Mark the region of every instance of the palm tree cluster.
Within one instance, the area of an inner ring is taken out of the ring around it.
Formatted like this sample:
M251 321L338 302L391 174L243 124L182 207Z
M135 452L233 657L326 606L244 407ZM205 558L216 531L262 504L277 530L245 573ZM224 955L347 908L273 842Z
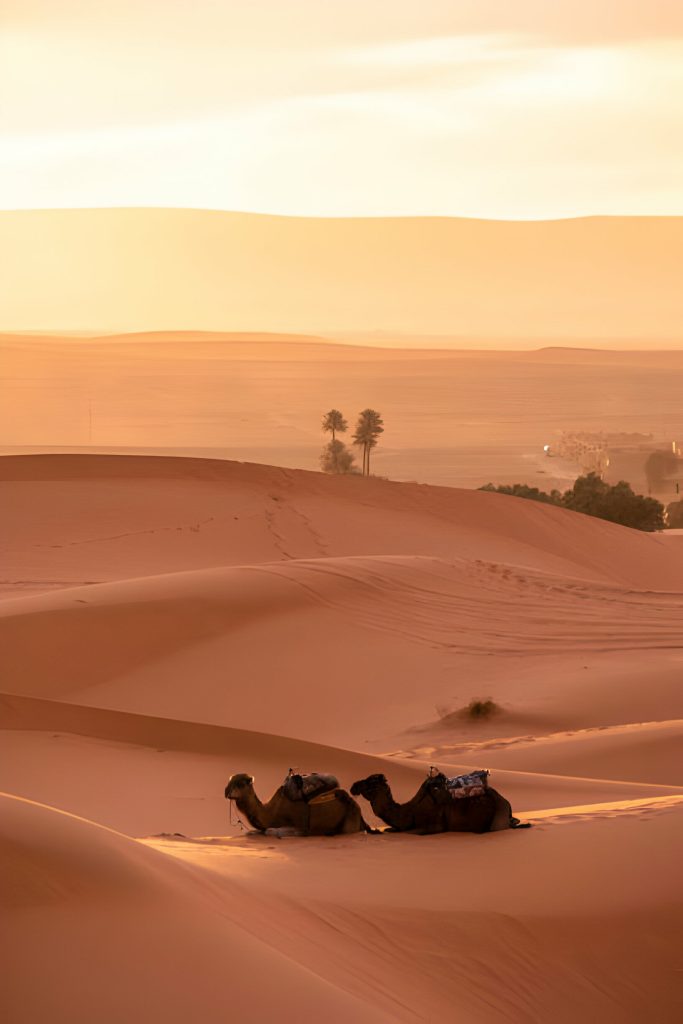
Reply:
M328 473L342 473L359 472L354 464L355 459L353 454L342 441L337 438L337 433L346 433L349 424L339 410L331 409L324 417L322 423L323 431L332 435L332 440L324 447L321 457L321 468ZM384 431L382 416L375 410L367 408L359 414L352 440L354 445L362 449L362 475L370 475L370 455L373 448L377 446L379 437Z

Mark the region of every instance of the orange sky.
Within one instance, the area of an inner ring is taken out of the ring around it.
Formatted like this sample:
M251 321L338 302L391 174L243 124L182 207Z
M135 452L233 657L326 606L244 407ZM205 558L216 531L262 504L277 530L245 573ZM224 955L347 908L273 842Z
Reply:
M311 215L454 215L499 218L546 218L592 213L683 214L683 4L678 0L372 0L109 0L2 0L1 9L0 89L4 160L0 176L0 201L5 208L84 206L187 206Z

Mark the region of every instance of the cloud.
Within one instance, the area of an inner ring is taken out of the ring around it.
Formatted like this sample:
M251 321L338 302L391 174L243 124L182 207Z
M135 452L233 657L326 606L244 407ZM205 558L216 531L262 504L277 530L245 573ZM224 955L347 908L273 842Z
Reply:
M417 17L418 4L398 5L397 24L382 33L375 6L364 23L354 19L355 3L343 6L350 14L336 34L319 18L300 32L290 25L291 45L274 46L273 23L263 22L261 41L249 21L253 14L236 16L234 5L214 5L212 13L232 7L236 32L229 33L230 21L193 23L184 41L179 29L187 7L170 2L154 48L150 43L153 8L141 2L139 13L125 2L116 8L121 22L88 21L73 35L49 22L17 21L5 37L0 86L14 101L6 105L0 193L5 206L165 205L226 208L313 215L433 214L502 217L570 216L585 213L683 213L683 39L635 39L635 23L620 23L628 40L615 41L600 29L587 42L581 17L574 24L540 15L535 33L526 25L536 7L520 3L519 27L511 29L505 4L484 30L480 11L497 9L496 3L470 6L469 32L455 30L449 11L469 6L426 2L424 18ZM272 9L274 25L282 27L282 7ZM306 3L288 5L302 13ZM67 2L65 16L77 9Z

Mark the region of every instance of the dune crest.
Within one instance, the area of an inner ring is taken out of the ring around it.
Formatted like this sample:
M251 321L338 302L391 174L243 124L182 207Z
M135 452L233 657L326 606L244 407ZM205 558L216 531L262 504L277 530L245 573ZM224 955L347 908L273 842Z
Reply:
M558 310L562 310L562 338L650 338L655 308L659 335L680 341L681 297L673 269L683 248L683 217L593 217L554 221L491 221L436 217L313 219L212 211L153 209L3 211L0 215L6 266L3 330L148 330L271 331L305 333L389 331L425 335L538 339L543 343L557 335ZM39 317L32 297L41 294Z

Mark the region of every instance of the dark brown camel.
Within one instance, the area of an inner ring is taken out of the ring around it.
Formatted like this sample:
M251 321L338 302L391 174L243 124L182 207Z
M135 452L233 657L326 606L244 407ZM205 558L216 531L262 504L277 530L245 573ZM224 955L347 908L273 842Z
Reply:
M381 774L372 775L353 784L350 791L354 796L361 795L368 799L375 814L389 825L392 831L432 834L446 831L482 833L520 826L518 820L512 817L510 803L493 788L488 787L481 796L453 799L445 788L446 777L440 773L426 779L412 799L401 805L394 800L386 777Z
M513 816L510 802L492 787L487 785L484 795L491 798L491 805L493 809L493 816L490 826L484 831L496 831L520 828L529 828L530 824L522 824L519 819ZM444 773L438 772L426 780L434 786L431 791L435 799L447 807L451 813L463 803L462 799L453 799L447 788L448 780ZM450 828L449 831L469 831L469 829ZM460 810L457 817L461 816ZM480 796L473 799L481 799Z
M353 784L350 791L353 796L362 796L369 801L376 816L390 826L390 830L398 832L413 831L424 833L446 831L445 827L434 827L437 820L441 822L444 817L443 811L434 801L429 791L431 779L425 780L413 798L401 805L393 799L386 777L382 774L374 774Z
M262 803L255 792L251 775L240 773L230 777L225 790L225 798L233 801L255 830L264 831L271 829L286 829L300 835L328 835L349 834L364 831L370 833L376 832L364 821L359 805L344 789L336 789L318 796L307 802L290 800L284 793L284 787L280 787L266 804Z

